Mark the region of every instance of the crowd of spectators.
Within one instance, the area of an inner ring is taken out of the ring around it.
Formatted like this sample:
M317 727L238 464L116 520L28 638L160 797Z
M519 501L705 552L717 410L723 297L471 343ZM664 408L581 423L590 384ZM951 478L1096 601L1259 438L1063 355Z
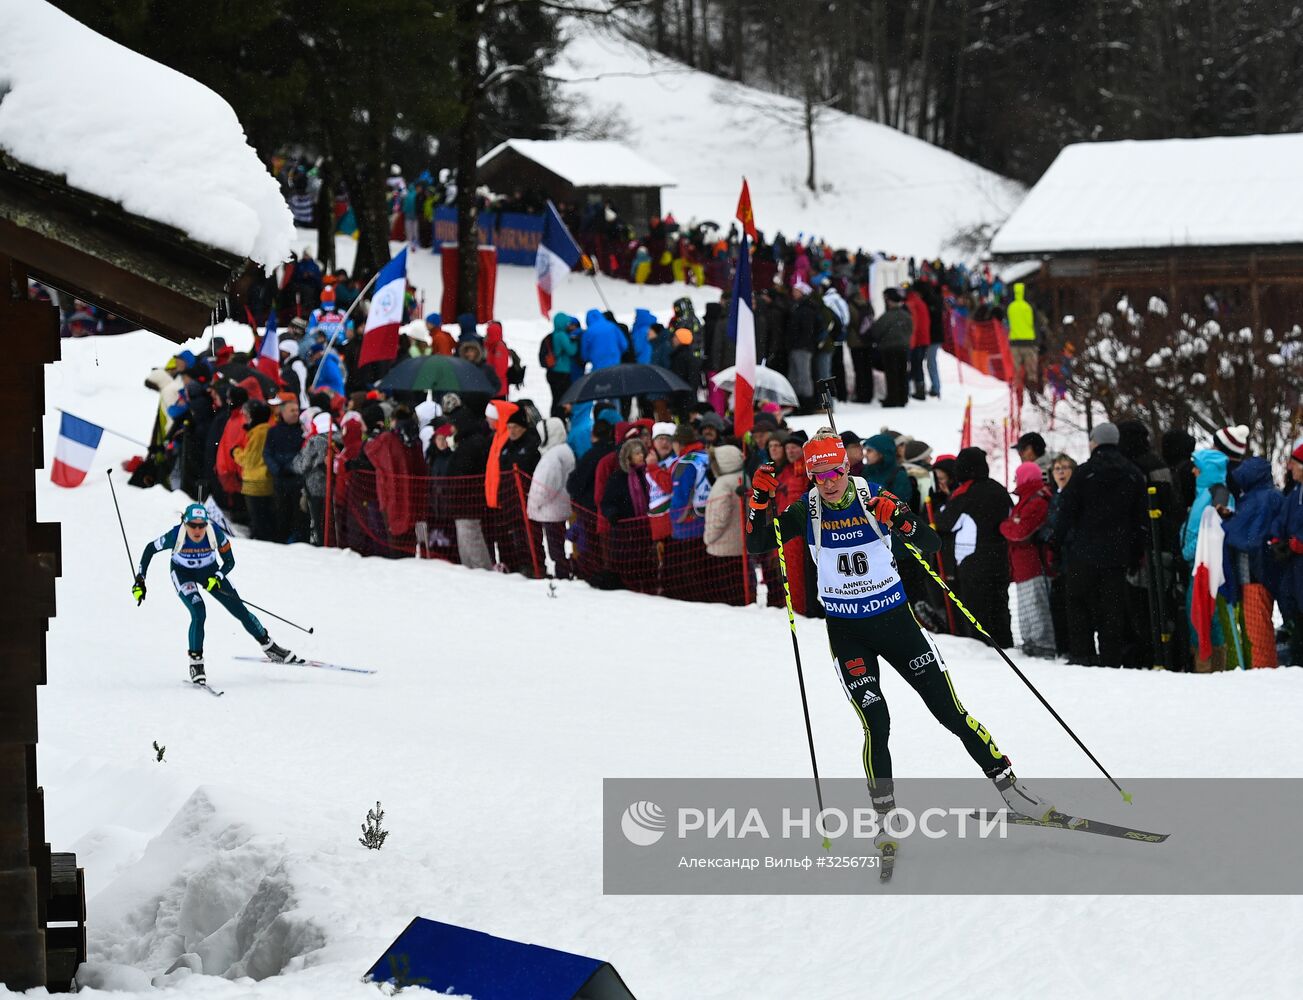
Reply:
M742 536L750 475L765 460L776 466L779 508L805 493L801 432L788 425L790 410L763 403L747 436L735 436L729 411L707 397L650 401L641 418L629 420L628 400L541 409L528 399L404 396L314 383L304 359L313 357L311 339L284 338L280 382L256 371L217 338L205 354L180 353L148 379L161 392L159 445L136 473L139 482L165 481L195 497L210 497L256 539L346 546L374 555L439 555L479 568L563 578L687 599L782 603L777 566L746 554ZM898 493L936 525L945 542L934 567L997 643L1089 665L1208 670L1278 664L1273 605L1282 608L1289 663L1303 655L1303 447L1290 459L1287 490L1276 487L1268 460L1248 455L1249 429L1225 427L1201 450L1184 430L1169 431L1155 453L1146 424L1133 420L1095 426L1088 456L1050 455L1036 432L1018 439L1013 495L990 476L988 454L975 446L935 457L927 444L888 428L871 435L843 432L853 472ZM553 324L552 349L573 367L619 362L633 328L646 333L648 350L670 325L689 323L690 301L683 299L669 325L640 315L628 331L595 310L583 326L561 314ZM976 630L903 547L896 555L915 613L929 628L977 637ZM808 577L814 570L799 538L787 552L791 597L798 613L820 614ZM1226 581L1215 601L1200 600L1193 582L1197 567ZM478 332L469 318L458 339L437 327L457 352ZM408 349L432 349L414 339Z

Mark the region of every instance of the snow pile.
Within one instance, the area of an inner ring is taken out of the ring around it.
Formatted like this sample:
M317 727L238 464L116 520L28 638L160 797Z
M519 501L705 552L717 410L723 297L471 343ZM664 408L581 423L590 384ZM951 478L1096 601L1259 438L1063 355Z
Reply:
M675 179L666 171L633 153L628 147L614 141L573 139L539 140L511 139L496 146L478 161L481 167L506 150L512 149L577 187L598 186L627 187L667 187L676 185Z
M1303 243L1303 190L1297 181L1303 170L1303 134L1083 143L1066 146L993 240L992 252L1010 254L1079 250L1277 244Z
M215 93L191 79L104 38L43 0L7 0L0 4L0 147L22 163L66 178L71 186L114 201L134 214L181 229L197 241L270 266L286 259L293 235L292 219L276 184L248 143L233 109Z
M1001 224L1020 199L1024 188L951 153L886 126L834 111L826 111L816 130L816 194L805 188L806 160L804 132L785 123L799 119L798 101L698 72L625 39L585 26L574 26L574 35L550 70L585 130L619 139L648 160L663 165L677 178L678 186L664 194L661 205L681 222L711 219L727 228L735 209L743 175L749 182L757 224L767 236L815 234L839 246L883 251L902 256L946 256L957 232Z

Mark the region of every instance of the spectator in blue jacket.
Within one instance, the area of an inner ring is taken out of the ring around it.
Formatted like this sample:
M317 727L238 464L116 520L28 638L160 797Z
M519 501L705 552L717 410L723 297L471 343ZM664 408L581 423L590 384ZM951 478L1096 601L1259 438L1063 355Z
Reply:
M672 489L670 505L671 536L676 540L703 538L705 506L710 487L709 476L709 456L691 424L683 423L676 429L672 446L676 456L672 474Z
M1195 480L1195 496L1181 532L1181 550L1183 559L1193 573L1203 513L1208 507L1234 509L1235 503L1227 485L1229 458L1222 450L1203 449L1193 453L1191 460L1191 471ZM1221 621L1223 608L1211 615L1210 640L1213 648L1211 656L1206 660L1200 659L1198 634L1193 624L1193 607L1194 587L1187 587L1186 608L1192 653L1196 672L1225 669L1225 639ZM1176 491L1178 495L1183 491L1177 483ZM1220 598L1217 605L1224 605Z
M582 353L585 360L590 364L593 371L619 364L624 353L626 340L623 331L600 311L596 309L590 309L586 315L586 327L582 339Z
M648 309L640 308L636 310L630 333L636 363L643 364L652 364L652 345L648 339L648 332L656 321L654 316Z
M662 324L653 322L649 327L645 335L649 343L650 363L666 369L671 369L671 356L674 344L671 332Z
M293 462L302 447L303 433L300 423L300 408L298 398L289 392L278 396L277 419L268 430L263 455L264 461L272 478L276 507L275 541L281 543L307 541L307 531L302 529L300 503L303 487L303 478L293 470Z
M550 339L554 364L546 373L552 396L551 416L558 417L563 415L559 401L569 387L576 374L578 355L578 345L575 340L581 333L578 320L564 313L557 313L553 319L553 327Z
M1225 522L1225 563L1229 600L1241 606L1245 625L1246 655L1252 667L1274 667L1278 665L1272 614L1277 578L1276 566L1269 558L1268 543L1281 518L1285 497L1274 487L1269 462L1259 456L1245 459L1231 474L1231 482L1240 492L1234 516Z
M1281 564L1277 596L1289 635L1289 664L1303 665L1303 443L1293 450L1289 461L1290 489L1285 495L1274 532L1276 555Z

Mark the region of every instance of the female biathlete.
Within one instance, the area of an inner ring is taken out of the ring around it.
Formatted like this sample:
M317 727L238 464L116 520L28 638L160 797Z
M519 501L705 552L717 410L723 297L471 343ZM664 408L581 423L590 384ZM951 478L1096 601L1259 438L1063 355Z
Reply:
M876 484L849 475L844 444L829 428L823 428L804 447L805 466L814 488L777 516L783 540L804 536L817 568L819 598L825 610L829 640L847 696L859 715L865 734L863 760L875 812L883 818L895 807L889 746L890 717L880 686L879 657L887 660L918 693L937 720L960 739L970 756L994 783L1012 812L1044 821L1055 808L1017 780L1008 757L1001 752L986 728L967 712L954 689L937 647L913 617L892 552L890 532L896 532L927 555L941 547L937 533L920 521L904 502ZM752 508L765 509L777 488L774 466L765 464L753 476ZM747 537L748 552L760 555L777 547L774 533L757 527ZM874 843L899 847L896 838L880 832Z
M210 523L208 512L202 504L192 503L186 507L181 522L157 539L148 544L142 554L132 590L138 604L144 599L147 591L145 577L150 563L155 553L170 550L170 577L178 596L186 606L190 615L188 652L190 680L199 685L206 685L203 649L206 611L202 594L208 593L230 612L259 644L264 654L275 662L304 662L289 650L276 644L260 621L249 611L228 578L235 564L230 540L220 528Z

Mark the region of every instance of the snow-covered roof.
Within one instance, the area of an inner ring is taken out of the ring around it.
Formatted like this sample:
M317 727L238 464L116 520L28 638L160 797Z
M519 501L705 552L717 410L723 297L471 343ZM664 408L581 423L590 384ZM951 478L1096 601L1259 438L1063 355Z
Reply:
M1303 243L1303 133L1236 137L1085 143L1067 146L996 235L991 246L993 253L1006 254L1091 250Z
M113 201L131 213L181 230L200 243L270 266L287 258L294 234L292 219L277 185L248 143L233 109L220 96L191 79L103 37L42 0L3 0L0 4L0 148L25 165L66 178L70 186Z
M546 140L510 139L493 148L478 161L481 167L510 148L577 187L673 187L676 183L675 179L659 167L640 157L627 147L615 141L568 139Z

